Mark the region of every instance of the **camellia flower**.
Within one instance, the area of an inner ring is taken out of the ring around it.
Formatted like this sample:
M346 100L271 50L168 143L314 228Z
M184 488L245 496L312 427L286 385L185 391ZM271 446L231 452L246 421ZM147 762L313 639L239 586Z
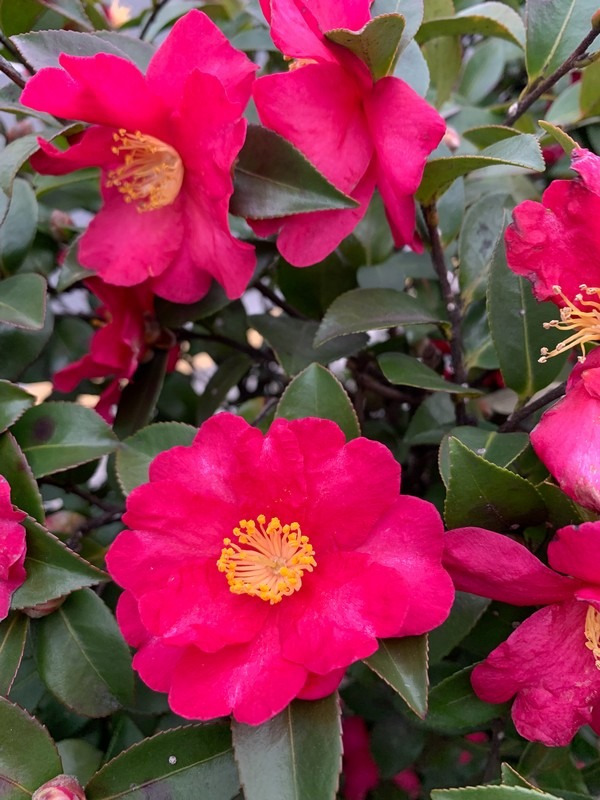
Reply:
M448 614L453 595L452 581L441 566L443 527L436 509L425 500L399 495L400 467L384 445L359 437L346 444L344 434L333 422L313 418L275 421L265 436L240 418L224 412L206 421L190 447L176 447L157 456L150 465L150 481L131 492L123 521L131 528L118 536L107 554L107 566L115 581L124 588L116 616L127 641L138 649L133 666L152 689L169 693L170 708L185 718L208 719L232 713L238 721L257 725L277 714L295 698L316 699L335 691L348 665L375 652L378 638L421 634L440 624Z
M95 270L106 282L123 286L137 285L149 279L154 293L175 302L190 303L204 297L214 277L232 299L240 296L248 284L255 262L254 248L233 238L228 223L229 200L233 191L232 166L245 138L246 122L241 118L250 95L255 68L248 58L230 45L218 28L205 14L193 9L178 21L151 60L144 76L131 61L105 52L87 58L60 54L60 68L44 68L28 81L21 98L25 105L60 117L94 123L65 152L40 139L41 152L31 159L35 168L44 173L63 174L84 167L101 166L101 186L104 205L83 236L79 246L79 260L85 267Z
M259 235L269 235L279 230L278 247L283 256L295 266L306 266L322 260L352 231L364 214L375 187L379 188L397 247L408 244L418 252L423 249L415 230L415 205L413 196L420 183L426 159L440 141L445 131L445 123L438 113L403 81L392 76L374 80L364 62L350 51L329 41L324 34L338 27L358 31L370 20L370 0L311 0L261 0L262 9L270 24L273 41L291 62L289 72L261 77L255 84L254 97L260 118L264 125L289 140L336 186L360 203L356 209L311 212L274 220L249 220Z
M113 376L114 379L103 392L95 410L106 419L111 418L111 406L118 401L124 383L132 377L138 365L151 356L153 348L169 349L169 368L173 368L179 353L179 348L172 335L160 328L154 313L154 296L149 281L133 288L110 286L98 277L86 279L85 284L92 293L101 300L102 304L95 312L97 329L92 338L90 352L74 363L58 371L53 378L54 387L61 392L71 392L83 379Z
M13 508L10 499L10 486L4 477L0 474L0 620L5 619L9 612L12 593L23 583L26 577L24 566L26 551L26 537L25 530L21 523L27 515L20 511Z
M597 565L600 554L600 522L595 522L561 528L548 548L548 561L556 572L544 565L525 547L506 536L478 528L457 529L446 534L444 562L458 589L518 606L539 605L545 606L529 617L472 672L472 685L477 695L486 702L501 703L515 697L511 714L518 732L527 739L551 746L567 745L580 727L588 723L600 733L600 576Z
M543 414L542 418L531 434L531 442L538 456L556 479L561 489L579 504L600 513L600 474L598 470L598 455L600 451L600 433L597 422L600 417L600 350L595 349L588 355L583 363L578 363L572 371L567 384L565 397Z
M581 347L581 359L585 358L585 344L600 340L600 233L592 222L600 212L600 158L586 150L577 148L572 151L572 167L579 175L573 180L554 180L543 194L541 203L528 200L518 205L513 212L513 223L508 227L505 237L508 266L515 272L531 280L536 297L540 300L551 300L560 307L560 318L545 325L568 332L568 337L552 351L543 348L541 361L572 347Z
M33 793L32 800L86 800L84 791L77 779L72 776L63 774L58 776L47 782Z

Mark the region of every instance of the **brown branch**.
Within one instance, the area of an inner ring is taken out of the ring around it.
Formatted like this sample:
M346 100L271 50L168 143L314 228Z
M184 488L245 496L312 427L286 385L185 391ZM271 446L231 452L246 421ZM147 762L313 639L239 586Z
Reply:
M257 280L255 283L251 284L251 288L257 289L262 295L268 299L275 305L287 313L291 317L305 320L309 318L288 304L285 300L281 298L269 287Z
M0 71L4 74L21 89L25 89L26 82L23 78L4 57L0 56Z
M14 60L22 64L32 75L36 73L35 69L26 58L22 55L9 38L0 31L0 43L12 56Z
M123 506L106 501L92 493L75 485L64 485L50 478L43 478L42 482L61 489L67 493L74 494L92 505L97 507L108 514L116 514L120 515L124 513L125 509Z
M140 39L144 40L147 33L150 27L154 21L160 10L166 5L169 0L159 0L159 2L155 2L154 7L150 15L146 21L140 33Z
M594 26L578 46L556 70L546 78L538 82L516 103L511 106L505 119L505 125L512 126L530 107L533 103L551 88L565 75L572 69L576 67L578 62L585 57L587 50L600 33L600 28Z
M514 411L499 428L499 432L509 432L517 430L522 422L536 412L550 403L560 398L565 394L566 382L563 382L558 386L545 394L536 400Z
M259 361L270 361L272 360L267 354L256 348L223 335L212 333L203 333L194 331L190 331L183 329L177 337L184 340L191 339L211 342L224 345L249 356L254 360Z
M448 277L448 269L441 240L439 228L439 217L435 201L422 206L423 213L431 247L430 253L433 266L439 280L445 305L450 323L451 331L449 343L451 360L454 373L452 381L463 386L467 383L467 371L464 363L462 337L462 312L460 298L455 295ZM468 417L464 398L454 398L456 419L458 425L468 424Z

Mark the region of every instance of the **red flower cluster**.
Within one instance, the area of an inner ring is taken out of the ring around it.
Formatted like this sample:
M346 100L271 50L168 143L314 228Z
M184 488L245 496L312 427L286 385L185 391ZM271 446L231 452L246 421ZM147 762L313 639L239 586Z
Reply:
M26 577L24 566L26 551L26 540L24 527L20 524L27 515L21 511L15 510L10 501L10 486L4 477L0 474L0 621L8 615L12 593L23 583Z
M124 589L116 615L127 641L138 649L133 666L152 689L169 693L170 707L183 717L207 719L231 713L240 721L256 725L280 712L293 698L316 699L335 690L348 665L375 652L378 638L421 634L439 625L448 615L453 596L451 580L441 565L444 526L431 503L399 494L400 468L386 447L361 437L346 444L343 432L332 422L313 418L275 421L266 436L237 416L222 413L204 423L191 447L176 447L157 456L150 466L150 482L131 492L124 521L131 529L120 534L107 553L109 573Z

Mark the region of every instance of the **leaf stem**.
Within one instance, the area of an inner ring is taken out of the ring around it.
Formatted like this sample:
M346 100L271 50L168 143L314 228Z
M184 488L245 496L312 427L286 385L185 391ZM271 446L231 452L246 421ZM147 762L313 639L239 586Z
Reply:
M446 262L439 227L439 217L436 202L432 202L421 206L423 213L431 247L430 253L433 266L440 283L443 298L450 322L451 331L449 343L450 353L454 374L453 379L456 384L467 385L467 373L464 362L462 336L462 311L460 299L453 290L448 276L449 272ZM458 425L464 425L469 423L464 398L454 398L456 419Z
M167 3L170 0L160 0L154 3L153 9L145 23L140 33L140 39L144 40L147 33L159 12Z
M600 33L600 28L593 27L579 45L553 73L546 78L534 84L529 91L522 96L519 101L512 105L509 109L504 124L511 127L530 107L533 103L553 86L561 78L577 65L578 61L585 56L587 50Z
M543 395L536 400L514 411L499 428L499 432L503 433L518 430L522 422L537 411L552 402L560 398L565 394L566 382L564 382Z

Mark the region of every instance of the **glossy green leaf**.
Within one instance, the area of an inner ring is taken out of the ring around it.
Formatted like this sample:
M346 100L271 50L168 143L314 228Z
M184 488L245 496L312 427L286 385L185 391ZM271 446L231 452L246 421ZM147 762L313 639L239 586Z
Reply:
M120 754L106 764L90 781L86 787L87 800L181 800L190 800L200 795L205 800L231 800L239 788L239 780L233 756L229 726L221 724L209 725L196 725L165 731L143 741Z
M573 149L579 147L578 143L573 139L564 131L560 128L544 120L540 120L538 123L541 128L547 133L554 138L557 143L562 147L566 154L570 155Z
M0 796L4 800L30 800L32 793L40 786L61 772L61 763L57 749L46 728L24 710L0 696Z
M358 420L349 398L340 382L325 368L318 364L312 364L290 381L277 407L275 416L287 419L296 419L311 416L332 420L338 424L349 440L361 436Z
M7 381L0 380L0 433L4 431L9 427L30 407L35 403L35 398L27 392L19 387Z
M59 539L31 519L26 519L24 523L27 534L27 547L25 563L27 578L25 582L12 596L12 607L18 609L31 607L68 594L76 590L95 585L108 579L106 574L90 564L63 544Z
M36 232L38 220L38 206L35 194L29 182L18 177L14 183L9 206L5 217L0 228L0 268L9 273L19 267L32 244Z
M33 26L37 19L43 12L37 0L21 0L17 3L12 0L0 0L0 29L8 36L27 30Z
M0 623L0 696L8 695L21 662L25 646L29 624L29 617L14 611Z
M0 436L0 472L7 480L11 487L11 500L14 505L27 513L40 523L44 523L45 517L41 494L30 467L17 442L10 433L7 432Z
M188 304L171 303L159 297L155 297L155 308L158 319L162 326L174 328L179 327L187 322L203 319L211 316L224 308L231 302L218 282L213 280L211 287L206 295L198 303Z
M482 393L478 390L452 383L414 357L401 353L389 352L381 355L378 359L378 363L384 375L390 383L402 386L410 386L425 389L429 391L440 391L469 396L477 396Z
M269 314L249 316L248 321L269 343L286 373L291 376L298 374L312 363L318 363L324 366L340 358L349 356L364 348L368 340L365 334L354 334L334 339L317 348L313 347L313 342L319 326L316 321L295 319L283 315L276 317Z
M519 773L508 764L504 762L501 764L502 784L509 786L515 786L534 789L535 787L524 779Z
M527 22L526 65L530 83L537 78L552 73L575 49L591 29L591 19L598 6L596 0L527 0L526 18ZM598 48L595 42L593 49Z
M13 381L19 379L31 364L40 354L51 337L54 327L54 317L49 307L47 306L44 325L41 331L31 331L17 328L12 325L7 325L0 323L0 352L3 356L0 360L0 378Z
M232 728L234 749L246 800L303 800L310 798L322 800L335 800L341 766L341 724L339 702L336 693L323 699L315 701L294 701L283 712L259 726L249 726L233 722Z
M349 334L399 326L439 322L435 315L407 293L384 289L355 289L340 295L329 307L315 337L314 346L318 347L331 339Z
M490 600L467 593L456 591L455 599L449 616L443 624L429 633L429 658L431 663L438 662L452 651L460 643L476 624L491 602Z
M423 50L432 83L435 88L435 104L439 109L451 96L462 67L462 44L459 36L442 35L423 44ZM454 5L453 0L429 0L424 6L424 22L420 29L430 24L436 24L439 19L454 15Z
M470 678L473 667L469 667L459 671L442 681L430 690L429 697L429 709L425 724L437 730L454 734L464 733L480 729L488 725L493 719L503 716L508 711L508 704L496 704L486 703L477 697L472 688Z
M523 478L516 474L493 464L473 452L455 437L449 437L449 476L445 507L445 516L447 527L477 526L497 531L508 531L519 525L535 525L544 521L547 513L544 503L536 489Z
M37 134L28 134L9 143L0 153L0 188L6 195L10 196L17 173L34 152L39 149L38 138ZM8 203L0 215L3 219L8 210ZM54 129L50 135L55 136L60 132Z
M441 17L423 22L416 36L418 42L422 44L438 37L473 35L479 35L487 37L499 37L523 48L525 41L525 30L520 16L505 3L491 1L470 6L452 17Z
M14 37L13 42L19 51L35 69L58 65L58 57L61 52L76 56L93 56L99 53L109 53L132 61L144 71L155 50L153 46L125 34L105 31L92 33L63 30L46 30L32 32Z
M553 357L543 364L539 363L541 346L547 346L551 351L564 336L564 332L544 329L543 324L558 315L558 309L552 302L539 303L534 298L529 281L519 277L508 268L504 248L501 243L496 249L492 262L488 290L488 313L491 332L505 384L516 392L522 400L526 400L553 381L564 366L567 353Z
M43 329L46 305L46 281L39 275L29 273L12 276L0 282L0 322L27 330L38 331Z
M252 364L252 359L243 353L235 352L224 360L219 366L217 370L211 377L198 401L196 409L196 418L199 425L211 416L225 400L228 392L242 380Z
M471 426L463 426L452 429L450 436L457 439L472 451L486 460L501 467L508 467L523 451L528 446L529 436L525 433L518 432L512 433L499 433L495 431L485 430ZM447 487L450 476L449 437L445 437L441 445L438 456L438 464L443 482Z
M55 612L37 621L35 642L36 660L41 678L56 697L69 708L82 715L93 717L107 716L122 705L131 701L133 690L133 674L131 668L131 655L113 616L101 599L91 589L83 589L70 595Z
M521 134L500 141L486 148L477 154L459 155L431 159L426 165L422 181L416 195L418 200L424 204L429 203L444 193L457 178L476 170L495 165L506 165L541 172L545 169L545 163L536 137L530 134Z
M371 9L371 15L374 17L384 14L401 14L405 20L405 29L404 33L405 37L412 39L415 35L421 25L424 14L424 0L374 0Z
M479 148L485 148L500 141L519 135L519 131L509 127L501 125L482 125L469 128L462 132L463 137Z
M433 790L431 794L431 800L560 800L553 795L545 793L533 788L531 789L513 786L503 786L484 785L484 786L459 788L453 789L441 789Z
M35 477L41 477L92 461L115 450L119 443L111 429L95 411L74 403L58 402L48 402L27 410L13 428L13 432L31 467Z
M348 49L364 62L369 69L375 81L392 73L401 51L401 46L405 24L404 17L400 14L382 14L373 18L360 31L353 31L345 29L337 29L328 31L325 35L327 39Z
M271 218L319 210L330 210L356 207L358 203L335 187L290 143L271 130L255 125L249 125L245 145L239 154L234 173L235 190L231 202L231 212L240 216L253 219Z
M580 770L576 764L570 747L548 747L539 743L531 742L526 746L517 765L518 773L543 790L554 791L560 796L560 790L568 790L588 794L586 785Z
M428 652L427 635L419 636L380 640L378 649L375 653L364 660L366 664L398 693L415 713L422 718L427 714L428 702L428 689L429 683L427 671L428 661Z
M57 742L57 748L59 752L65 774L75 776L81 785L85 785L88 781L97 771L103 759L103 753L89 742L83 739L70 738Z
M161 452L180 445L187 446L191 444L198 430L192 426L176 422L162 422L154 424L142 429L130 437L124 440L116 456L116 469L119 482L125 494L129 494L134 488L148 481L148 469L153 458Z
M154 415L160 394L165 380L169 358L169 351L165 349L155 349L150 360L139 364L132 379L124 389L119 400L117 411L113 425L114 433L121 439L131 435L148 424Z

